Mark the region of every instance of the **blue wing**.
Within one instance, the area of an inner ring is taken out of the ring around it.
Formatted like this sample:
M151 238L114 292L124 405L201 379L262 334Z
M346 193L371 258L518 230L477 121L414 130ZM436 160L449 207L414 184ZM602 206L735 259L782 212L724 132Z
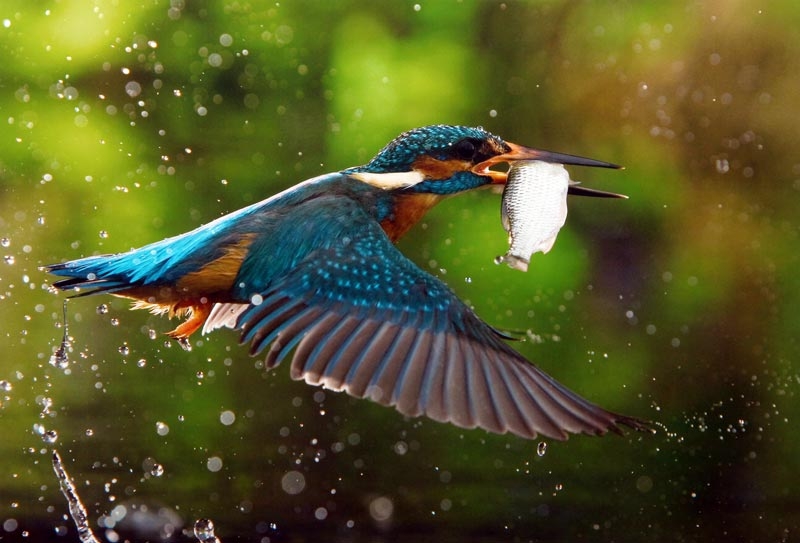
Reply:
M252 355L270 347L266 357L268 366L275 366L295 348L290 376L395 407L407 416L425 416L467 428L480 427L496 433L510 432L530 439L539 434L564 440L568 433L604 434L609 430L620 432L619 424L645 430L642 422L604 410L566 389L505 344L504 336L479 319L443 282L419 269L393 246L377 222L352 200L331 198L307 203L293 217L293 227L302 228L302 214L314 218L314 228L326 233L274 281L259 281L259 272L270 268L275 256L268 250L252 250L242 267L239 284L245 285L240 297L251 301L249 305L221 305L209 328L230 325L241 330L241 341L250 343ZM286 238L294 238L287 229Z

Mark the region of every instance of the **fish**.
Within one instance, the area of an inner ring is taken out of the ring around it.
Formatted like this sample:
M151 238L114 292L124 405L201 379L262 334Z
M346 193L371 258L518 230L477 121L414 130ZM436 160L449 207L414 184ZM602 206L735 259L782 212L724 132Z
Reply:
M571 183L568 172L562 164L531 160L512 162L502 196L501 213L502 224L509 236L509 249L505 255L499 256L495 259L496 265L505 262L509 267L527 272L531 256L536 252L547 253L552 249L560 230L565 223L567 215L567 195Z

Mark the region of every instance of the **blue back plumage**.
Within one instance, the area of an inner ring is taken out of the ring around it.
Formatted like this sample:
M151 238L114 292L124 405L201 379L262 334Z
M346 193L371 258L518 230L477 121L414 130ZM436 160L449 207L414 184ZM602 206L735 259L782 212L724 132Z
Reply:
M196 229L178 236L168 238L125 253L88 257L47 267L48 271L54 275L72 278L55 284L59 288L91 288L111 292L133 286L173 284L185 275L201 268L206 264L221 256L224 246L228 243L235 243L243 234L251 232L253 228L267 228L268 224L253 224L259 222L256 217L266 214L271 210L293 206L297 201L319 192L326 192L326 185L334 183L341 178L341 174L334 173L317 177L295 186L270 198L246 207L217 219Z

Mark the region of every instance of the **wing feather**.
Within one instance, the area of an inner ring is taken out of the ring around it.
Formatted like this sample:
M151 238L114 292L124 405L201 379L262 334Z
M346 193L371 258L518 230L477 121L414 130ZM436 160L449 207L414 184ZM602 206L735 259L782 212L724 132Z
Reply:
M236 279L239 285L263 285L242 293L242 299L262 299L262 304L245 308L223 303L213 313L212 327L228 326L235 317L243 342L250 342L253 354L272 344L267 356L267 366L276 365L295 347L291 377L393 406L406 416L425 416L467 428L479 427L495 433L511 432L529 439L541 435L564 440L569 433L602 434L625 425L640 430L648 428L640 421L604 410L563 387L506 345L504 336L479 319L442 281L424 272L396 250L377 223L357 205L331 215L327 209L315 215L326 234L282 276L264 283L251 270L270 269L269 254L253 253L243 265L252 275Z
M444 404L447 412L447 420L459 426L467 428L474 428L476 424L475 417L469 395L467 375L467 366L474 362L469 359L474 356L473 352L464 349L461 341L450 334L451 353L449 357L446 378L446 396Z
M315 354L321 347L324 342L335 333L336 329L345 325L345 319L337 313L332 312L323 316L320 322L303 337L299 343L292 362L290 377L295 380L304 379L310 383L321 375L322 371L320 365L324 364L326 360L319 360Z
M354 378L361 371L360 364L364 357L373 338L375 333L381 327L381 322L370 319L361 322L356 331L355 335L352 339L339 354L342 360L338 365L337 371L334 375L338 383L337 389L344 390L359 398L362 394L357 393L358 388L352 388Z
M369 341L364 347L358 358L350 368L346 377L348 394L358 397L366 397L371 380L387 353L387 348L391 343L397 331L397 326L386 322L378 322Z
M430 353L433 340L433 333L426 330L417 333L403 363L392 393L392 402L401 413L414 417L419 416L424 412L420 405L422 383L426 366L436 364L435 359L431 359Z
M322 370L319 376L319 383L324 385L329 388L336 390L340 389L342 377L346 372L346 368L343 372L336 367L341 359L342 361L342 354L350 343L352 338L356 337L357 330L363 323L357 319L347 318L342 321L342 327L320 344L320 349L317 357L323 364Z
M425 364L419 399L422 410L432 419L442 421L446 416L443 400L444 379L448 363L446 344L449 336L445 333L435 333L432 338L430 349L430 358L433 362Z
M292 321L290 325L286 325L275 338L267 355L266 363L266 367L271 368L279 364L292 349L300 342L307 331L315 327L324 319L326 315L320 308L312 307L297 315Z

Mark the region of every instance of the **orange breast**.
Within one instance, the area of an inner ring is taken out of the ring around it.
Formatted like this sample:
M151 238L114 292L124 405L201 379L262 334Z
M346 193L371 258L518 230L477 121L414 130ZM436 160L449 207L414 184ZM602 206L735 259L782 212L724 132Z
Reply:
M400 194L395 197L394 214L393 218L383 220L380 224L392 242L395 242L401 237L415 224L437 203L441 200L442 196L434 194Z

